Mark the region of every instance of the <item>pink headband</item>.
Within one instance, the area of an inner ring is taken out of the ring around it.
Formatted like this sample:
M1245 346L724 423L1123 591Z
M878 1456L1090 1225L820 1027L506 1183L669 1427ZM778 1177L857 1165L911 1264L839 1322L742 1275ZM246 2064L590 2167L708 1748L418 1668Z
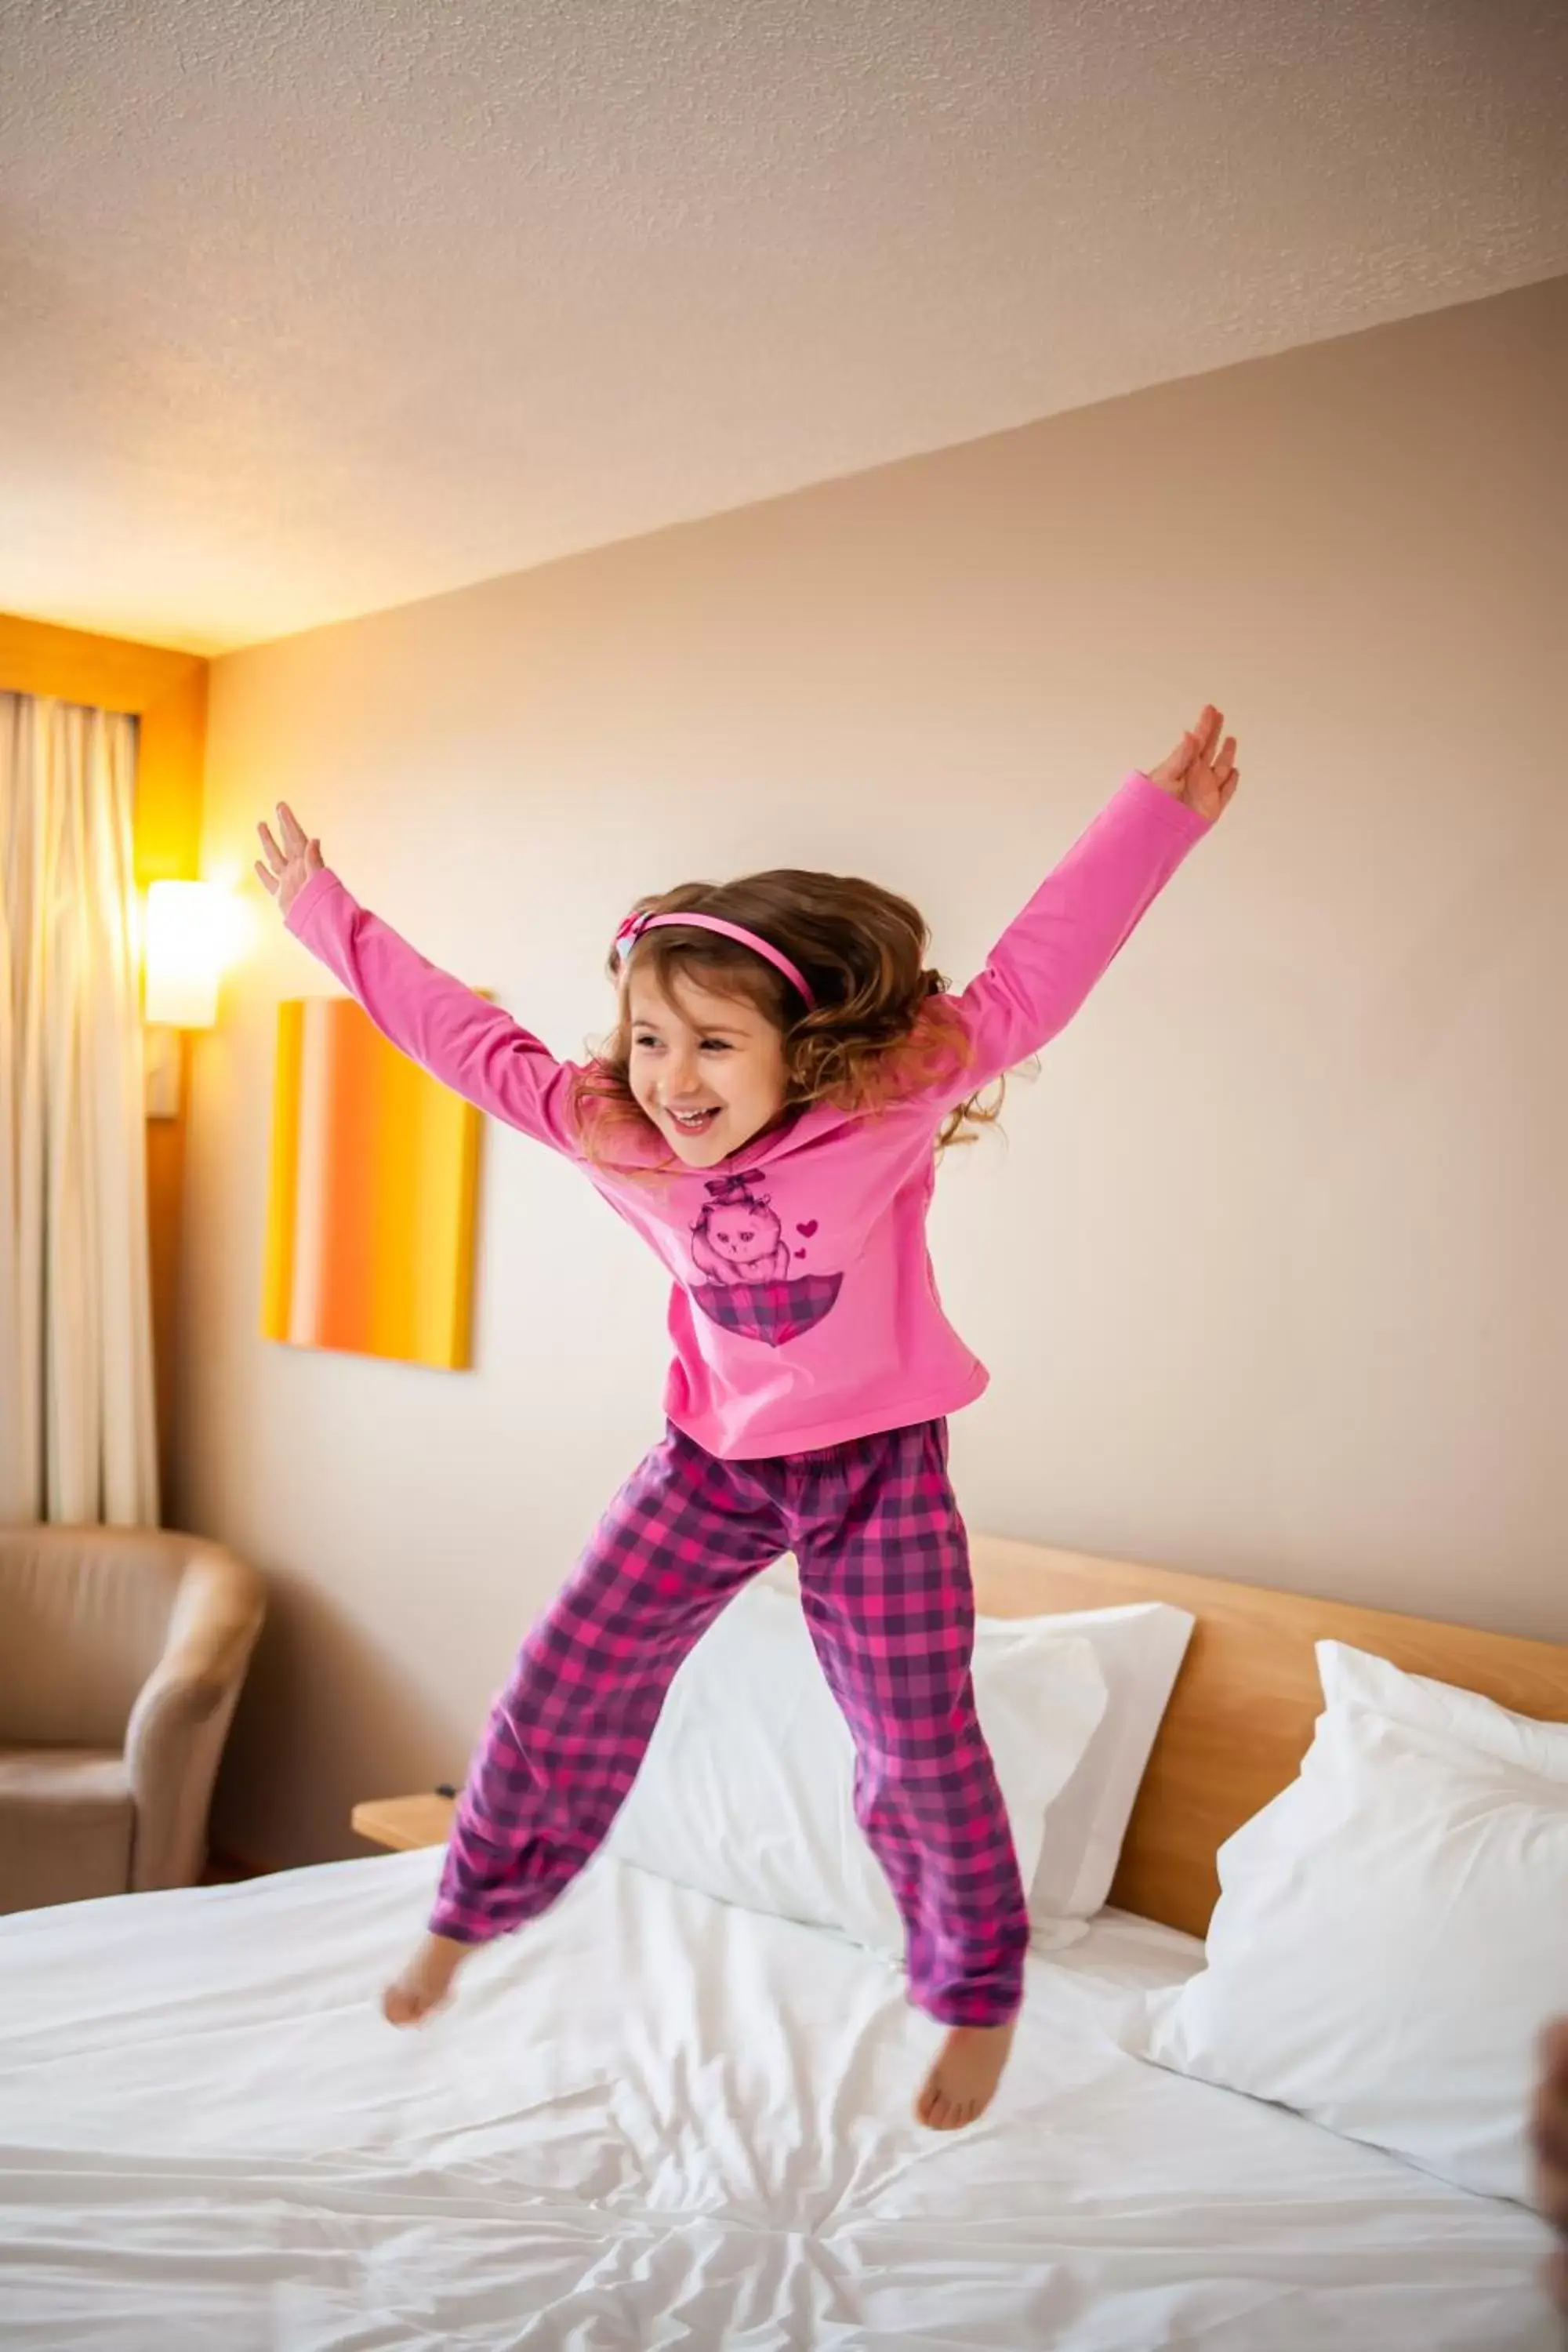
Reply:
M660 927L697 928L715 933L740 943L770 962L798 992L809 1010L815 1007L815 996L796 965L779 950L755 933L724 919L693 912L629 915L618 929L615 941L624 963L646 929Z

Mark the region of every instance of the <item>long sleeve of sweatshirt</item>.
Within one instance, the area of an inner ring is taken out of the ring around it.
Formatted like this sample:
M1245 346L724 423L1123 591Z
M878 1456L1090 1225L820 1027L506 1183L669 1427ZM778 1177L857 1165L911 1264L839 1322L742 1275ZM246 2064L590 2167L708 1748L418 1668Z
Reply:
M510 1014L424 958L387 923L360 906L330 869L322 869L310 879L289 908L285 925L340 981L392 1044L476 1107L572 1157L580 1155L580 1143L570 1098L575 1066L560 1061Z
M952 1003L968 1036L970 1055L960 1078L945 1086L945 1094L967 1094L1038 1050L1070 1021L1178 866L1210 826L1208 821L1135 771L1044 881L994 946L983 971Z

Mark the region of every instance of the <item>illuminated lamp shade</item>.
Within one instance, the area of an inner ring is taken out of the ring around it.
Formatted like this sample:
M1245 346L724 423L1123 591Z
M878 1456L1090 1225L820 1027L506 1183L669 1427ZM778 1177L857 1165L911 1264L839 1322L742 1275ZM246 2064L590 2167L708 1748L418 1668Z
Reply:
M210 1029L216 1022L218 988L226 946L225 909L220 893L209 884L160 880L148 890L144 950L144 1017L147 1024L185 1029Z

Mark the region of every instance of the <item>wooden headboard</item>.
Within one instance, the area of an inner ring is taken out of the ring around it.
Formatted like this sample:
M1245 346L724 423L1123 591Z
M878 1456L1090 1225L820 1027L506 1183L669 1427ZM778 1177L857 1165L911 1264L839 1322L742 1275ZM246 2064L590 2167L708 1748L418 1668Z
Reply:
M977 1606L995 1617L1047 1614L1158 1599L1184 1608L1197 1621L1134 1811L1110 1900L1125 1909L1202 1937L1218 1893L1215 1854L1230 1833L1293 1780L1322 1706L1313 1643L1332 1639L1384 1657L1403 1669L1482 1693L1518 1713L1568 1722L1568 1644L1537 1642L995 1538L971 1536L971 1552Z

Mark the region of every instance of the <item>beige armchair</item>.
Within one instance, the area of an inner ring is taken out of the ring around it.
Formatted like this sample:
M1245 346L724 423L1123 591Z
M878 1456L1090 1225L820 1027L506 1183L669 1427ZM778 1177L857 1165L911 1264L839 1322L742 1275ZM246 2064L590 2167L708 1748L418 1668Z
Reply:
M194 1884L204 1867L209 1801L225 1739L264 1612L264 1588L258 1571L217 1546L181 1533L98 1526L0 1526L0 1914L91 1896Z

